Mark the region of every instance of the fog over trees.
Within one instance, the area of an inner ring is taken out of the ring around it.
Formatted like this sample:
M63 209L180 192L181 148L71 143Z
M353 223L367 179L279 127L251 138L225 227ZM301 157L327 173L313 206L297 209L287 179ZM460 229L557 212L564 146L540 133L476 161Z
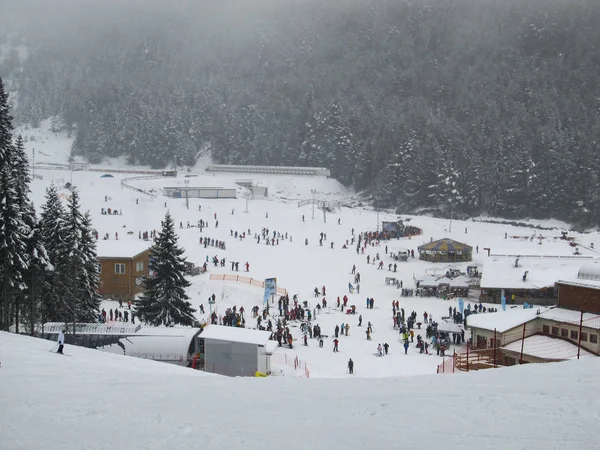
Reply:
M405 212L427 209L473 215L486 214L511 218L559 218L581 225L600 224L600 2L596 0L247 0L228 1L158 0L69 0L39 1L0 0L0 44L4 49L0 72L14 98L15 122L35 125L52 116L56 126L74 134L73 153L97 163L104 156L126 155L131 163L163 167L174 162L190 166L203 150L209 150L216 163L326 166L339 181L369 194L377 207L398 207Z

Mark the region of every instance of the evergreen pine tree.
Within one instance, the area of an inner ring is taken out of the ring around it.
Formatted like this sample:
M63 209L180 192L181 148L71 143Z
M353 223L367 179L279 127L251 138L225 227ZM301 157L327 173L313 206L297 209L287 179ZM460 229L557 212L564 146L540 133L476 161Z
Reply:
M89 211L83 215L81 223L80 246L84 262L81 273L79 293L80 307L82 319L88 321L95 321L100 307L100 297L98 293L99 280L97 254L96 249L96 242L93 233Z
M63 235L65 211L57 190L56 186L50 186L46 192L46 202L42 207L42 211L40 221L40 237L49 259L52 265L52 269L45 278L42 290L42 309L41 314L43 322L48 321L59 321L66 317L67 305L65 296L59 294L59 280L60 264L59 260L60 248L63 242Z
M15 310L15 300L26 287L24 274L28 267L25 241L28 233L26 224L24 223L20 197L17 186L18 174L14 163L16 150L12 142L12 118L9 113L8 103L8 97L5 92L3 83L0 78L0 287L3 299L2 304L2 328L8 331L12 318L11 309Z
M12 117L10 114L8 102L8 96L5 90L2 78L0 78L0 164L4 164L7 160L7 154L10 153L10 149L12 146L12 132L13 128L12 121Z
M55 269L58 274L58 292L62 297L63 315L62 320L76 322L95 322L97 318L99 304L97 290L97 266L90 267L96 265L95 248L92 238L89 219L85 219L80 212L79 195L77 191L73 190L68 202L64 217L64 226L62 231L63 239L59 244L55 264Z
M23 279L27 285L27 289L17 292L15 298L15 316L16 332L19 332L19 326L21 322L28 325L29 332L33 334L35 322L39 319L39 305L41 290L41 282L44 278L46 271L51 267L42 241L34 207L29 198L30 190L29 185L31 181L29 174L29 165L22 137L18 136L14 146L12 161L13 169L15 174L14 186L23 221L23 229L27 251L22 257L26 262L28 267ZM20 317L21 312L23 316L21 321Z
M143 321L156 326L162 325L173 326L177 324L186 325L192 325L194 321L193 310L184 289L191 285L185 278L185 265L182 256L184 250L178 247L177 243L178 239L176 234L172 217L167 213L163 222L163 227L156 241L151 250L149 268L153 276L143 277L143 281L146 292L135 302L136 308L136 315Z

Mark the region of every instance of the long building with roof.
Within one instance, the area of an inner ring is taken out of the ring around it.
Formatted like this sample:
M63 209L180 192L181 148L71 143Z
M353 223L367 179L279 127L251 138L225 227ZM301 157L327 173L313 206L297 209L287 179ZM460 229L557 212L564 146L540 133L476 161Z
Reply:
M479 349L498 349L498 360L499 365L512 365L517 363L561 361L583 356L600 355L600 315L555 307L541 308L511 309L505 312L487 313L471 315L466 319L470 331L472 347ZM517 350L519 358L515 358Z
M484 302L499 303L504 295L508 305L527 303L541 305L557 305L558 292L555 285L562 277L575 278L582 265L592 260L588 258L531 256L525 257L515 257L493 256L486 259L484 264L480 286L481 291L479 299ZM600 290L600 282L598 284Z

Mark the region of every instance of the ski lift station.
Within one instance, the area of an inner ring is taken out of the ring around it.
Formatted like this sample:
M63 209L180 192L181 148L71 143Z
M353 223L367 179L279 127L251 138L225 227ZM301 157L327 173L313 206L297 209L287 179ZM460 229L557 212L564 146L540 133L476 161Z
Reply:
M272 332L257 330L215 325L208 325L199 336L199 341L201 355L199 363L201 370L213 373L230 376L254 376L258 373L267 375L271 373L271 363L270 358L278 343L270 339Z
M47 323L36 328L38 336L55 342L61 329L65 328L65 343L101 350L106 352L136 357L185 366L190 366L193 357L199 350L199 342L196 337L201 333L201 328L185 327L145 327L127 322L112 322L103 323L75 323L76 336L74 342L72 333L73 323Z
M36 328L37 336L56 342L60 329L65 329L65 343L117 354L130 356L190 367L195 356L199 356L197 368L204 371L229 376L256 376L257 372L261 374L270 374L271 370L270 358L278 343L270 339L271 332L251 329L214 325L209 325L204 328L186 327L146 327L125 322L118 322L114 322L92 324L82 323L75 323L76 336L74 341L72 333L73 323L47 323Z

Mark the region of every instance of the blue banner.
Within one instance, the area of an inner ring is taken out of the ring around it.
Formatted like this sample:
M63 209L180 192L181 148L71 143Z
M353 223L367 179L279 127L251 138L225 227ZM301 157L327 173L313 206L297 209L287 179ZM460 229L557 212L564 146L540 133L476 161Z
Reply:
M462 298L459 298L458 301L458 305L460 313L463 314L464 306L464 302Z
M276 295L277 291L277 282L276 278L267 278L269 279L265 279L264 286L265 286L264 299L264 306L267 306L269 298L272 296Z
M507 297L503 296L501 298L501 303L503 311L506 311L506 298Z

